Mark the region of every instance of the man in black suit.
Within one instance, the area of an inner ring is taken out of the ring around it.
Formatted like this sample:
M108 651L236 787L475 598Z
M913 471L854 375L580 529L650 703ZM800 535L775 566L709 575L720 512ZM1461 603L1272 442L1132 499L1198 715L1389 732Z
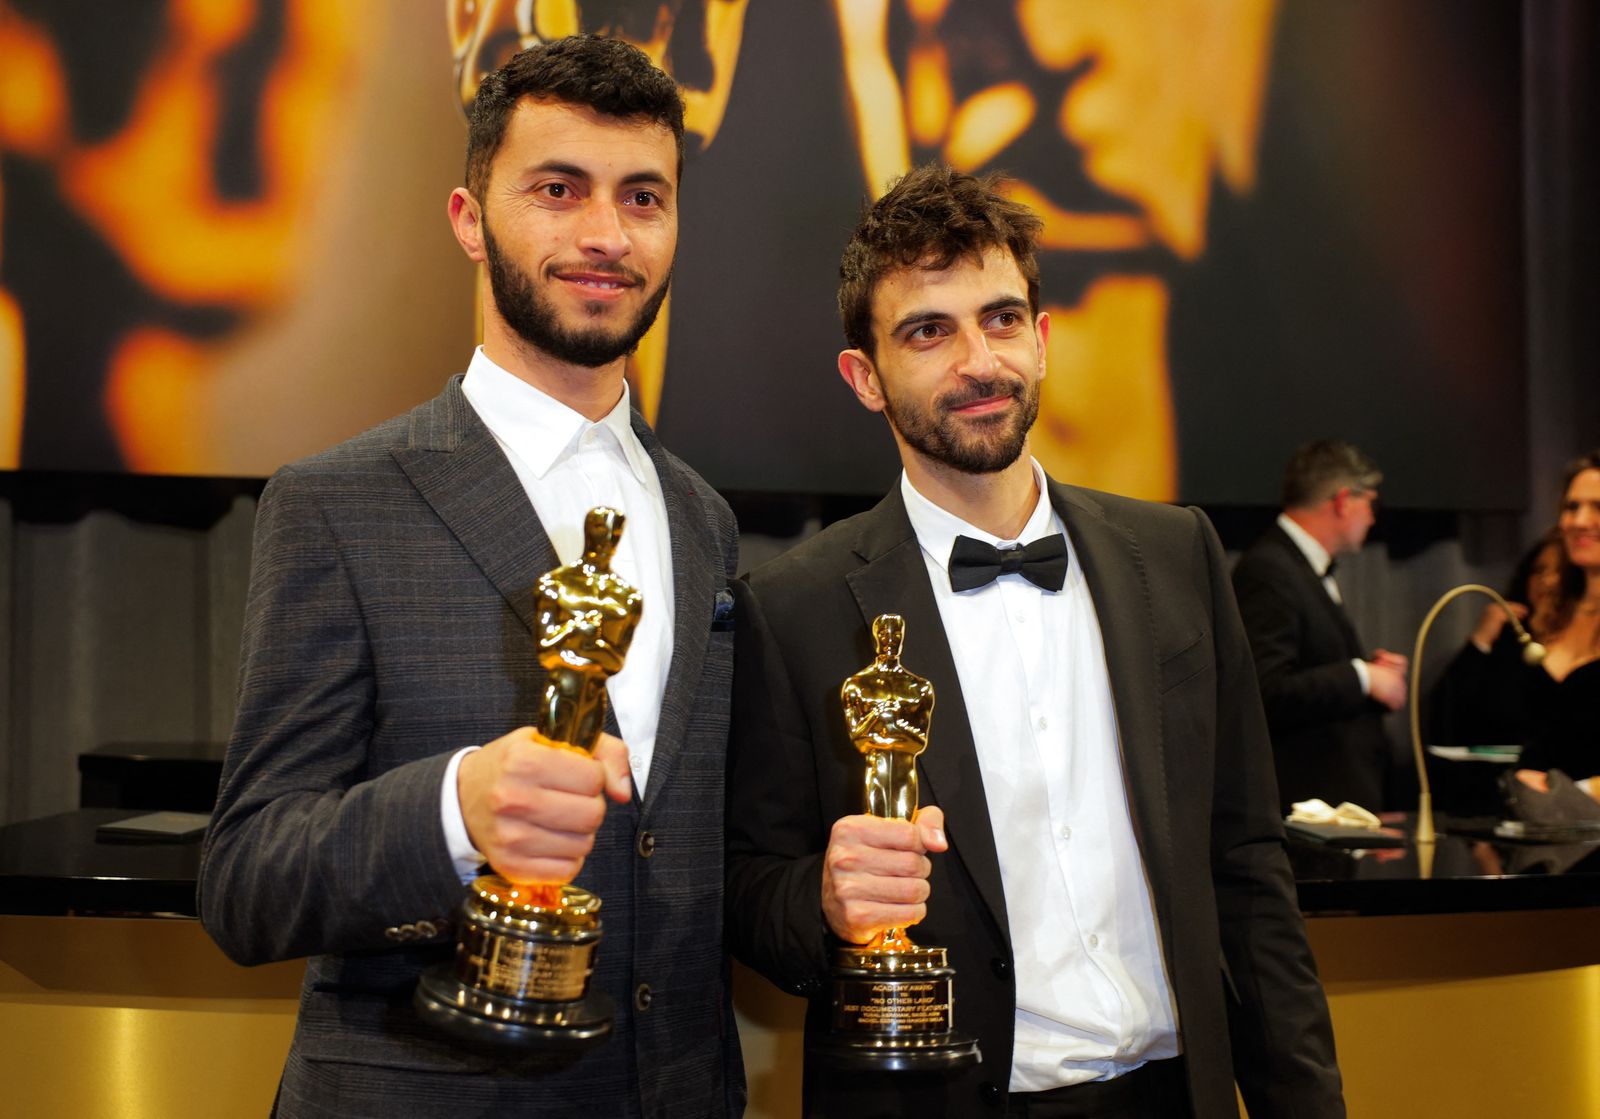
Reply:
M1274 525L1244 553L1234 571L1233 584L1255 662L1272 743L1282 808L1316 797L1335 805L1348 800L1374 811L1382 808L1390 754L1381 716L1406 704L1406 657L1380 649L1368 655L1343 607L1333 568L1337 556L1358 552L1374 520L1374 505L1382 476L1374 463L1349 443L1325 439L1298 448L1285 469L1282 512Z
M642 52L621 42L577 36L526 50L483 80L471 113L466 185L450 195L454 236L479 270L484 344L437 398L334 449L282 469L268 484L259 507L235 727L201 867L199 905L208 932L239 963L309 956L298 1022L275 1105L277 1116L574 1115L700 1118L741 1113L744 1093L721 944L723 778L732 669L731 578L738 548L730 508L703 480L663 448L630 402L623 364L663 303L676 245L684 112L676 87ZM603 899L604 934L592 982L616 1007L612 1037L578 1057L535 1061L463 1047L419 1020L411 1001L420 973L455 952L450 917L482 862L517 882L575 881ZM593 757L539 742L533 730L546 679L539 658L540 575L600 548L600 532L585 543L586 511L604 504L628 514L612 568L645 597L624 667L606 681L610 717Z
M840 302L848 344L838 368L864 408L886 414L905 469L900 483L874 510L833 526L737 583L738 633L729 787L728 926L731 950L782 987L810 998L807 1034L828 1029L830 949L911 925L915 941L950 949L957 1031L978 1036L984 1063L950 1075L838 1072L807 1060L805 1113L815 1116L1234 1116L1236 1080L1254 1117L1343 1115L1328 1012L1307 946L1283 844L1265 727L1220 545L1203 513L1082 490L1047 478L1026 450L1037 411L1049 317L1038 312L1037 217L984 181L935 165L910 172L867 212L844 253ZM871 621L885 612L904 617L903 667L932 683L936 700L927 748L918 755L922 808L913 822L865 815L862 760L848 733L839 685L874 659Z

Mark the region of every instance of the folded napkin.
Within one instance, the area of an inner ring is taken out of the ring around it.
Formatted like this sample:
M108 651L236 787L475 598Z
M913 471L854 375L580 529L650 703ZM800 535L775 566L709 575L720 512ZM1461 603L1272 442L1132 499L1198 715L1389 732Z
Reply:
M1600 821L1600 802L1586 793L1564 771L1553 769L1546 774L1548 791L1542 792L1526 785L1516 777L1514 769L1500 774L1500 786L1505 798L1508 816L1531 824L1556 825Z
M1287 821L1311 824L1330 824L1375 831L1381 827L1377 816L1368 810L1352 802L1343 802L1335 809L1320 798L1294 803Z

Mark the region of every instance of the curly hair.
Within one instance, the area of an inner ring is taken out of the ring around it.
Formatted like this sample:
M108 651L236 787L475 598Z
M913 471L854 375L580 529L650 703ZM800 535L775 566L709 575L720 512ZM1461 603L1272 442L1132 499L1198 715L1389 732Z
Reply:
M1003 176L994 172L976 178L935 162L918 167L897 179L877 202L867 206L844 251L840 267L839 308L847 344L873 357L874 347L871 328L872 297L879 282L892 270L906 268L947 269L960 257L980 262L985 249L1006 248L1015 260L1025 280L1030 308L1037 315L1039 299L1039 269L1035 254L1042 223L1032 211L1000 194Z
M1573 603L1582 590L1582 575L1566 558L1559 530L1553 527L1543 533L1538 540L1518 561L1507 584L1504 596L1512 601L1526 604L1531 609L1525 625L1532 635L1541 640L1559 631L1570 618ZM1553 552L1560 576L1560 587L1555 595L1536 593L1532 583L1535 571L1546 552Z
M483 78L470 108L465 177L467 189L481 201L488 182L492 162L502 144L515 107L525 96L585 106L610 117L651 122L667 127L674 135L678 156L678 175L682 175L684 152L684 103L675 83L639 49L623 41L585 34L555 40L528 48Z

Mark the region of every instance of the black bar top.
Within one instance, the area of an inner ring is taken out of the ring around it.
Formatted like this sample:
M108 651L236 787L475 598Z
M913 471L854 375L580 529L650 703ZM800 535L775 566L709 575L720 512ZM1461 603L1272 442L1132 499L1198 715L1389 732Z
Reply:
M1441 832L1425 877L1416 845L1352 850L1290 838L1289 848L1302 910L1307 916L1384 916L1600 907L1600 837L1566 844L1530 844L1494 836L1493 821L1452 821L1441 817ZM200 849L199 839L182 842L110 842L95 836L98 825L140 814L132 809L88 808L0 827L0 914L57 915L196 915L195 891Z
M1347 849L1290 837L1289 850L1302 912L1308 916L1389 916L1600 907L1600 833L1589 831L1586 837L1570 836L1563 843L1535 843L1499 834L1500 821L1485 818L1455 819L1439 816L1435 825L1440 834L1430 855L1410 840L1409 818L1393 830L1403 838L1403 846Z
M199 838L186 841L107 841L96 838L97 826L142 815L141 810L122 808L87 808L0 827L0 913L30 915L197 916L196 887L200 847Z

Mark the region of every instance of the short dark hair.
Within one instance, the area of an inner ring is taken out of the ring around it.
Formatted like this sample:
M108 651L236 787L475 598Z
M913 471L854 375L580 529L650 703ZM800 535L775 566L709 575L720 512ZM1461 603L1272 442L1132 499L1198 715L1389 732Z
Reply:
M1320 504L1345 487L1375 491L1384 478L1375 463L1350 443L1338 440L1318 440L1301 446L1292 455L1285 469L1282 491L1283 506L1287 509L1304 509Z
M684 104L675 82L637 48L621 40L583 34L539 44L522 51L483 78L468 113L469 127L465 175L467 189L482 202L492 164L517 104L527 96L589 107L607 116L653 122L668 128L674 136L678 155L678 173L681 178L684 153Z
M901 176L877 202L867 206L843 253L840 268L839 307L847 344L872 356L871 305L876 286L890 270L917 267L940 271L951 266L959 257L978 261L986 249L1002 247L1010 251L1026 281L1029 307L1036 316L1039 302L1039 269L1035 254L1042 222L1030 209L1001 195L1002 176L995 171L978 178L933 161Z

